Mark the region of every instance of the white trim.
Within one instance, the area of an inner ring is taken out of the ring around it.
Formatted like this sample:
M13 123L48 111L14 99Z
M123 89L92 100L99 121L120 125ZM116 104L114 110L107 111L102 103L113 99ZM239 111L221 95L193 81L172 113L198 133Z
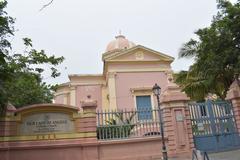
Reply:
M150 96L151 107L153 111L154 107L153 94L152 93L150 94L145 93L147 94L141 94L137 95L139 94L134 95L135 108L137 111L137 104L136 97L139 96ZM152 111L152 119L155 119L155 113L154 115ZM138 119L138 117L136 118ZM141 121L142 120L140 120L140 121ZM139 121L139 120L138 120L138 121Z
M70 88L70 105L75 106L76 106L76 87L72 86Z
M134 94L134 98L135 108L137 111L137 102L136 97L139 96L150 96L151 106L152 109L154 109L154 103L153 98L153 94L149 94L145 93L146 94Z
M104 82L101 82L97 83L71 83L71 86L88 86L101 85L106 85L106 83Z
M138 69L117 69L117 70L115 69L111 70L110 68L109 72L164 72L169 71L170 68L168 67L164 68L152 68Z
M56 96L68 94L71 92L69 91L61 91L63 92L58 92L54 93L54 96Z
M141 49L146 50L162 57L164 61L170 61L170 62L174 61L174 57L172 57L168 55L161 52L156 51L146 47L140 45L136 45L138 46L135 46L126 50L117 52L118 53L112 54L108 54L104 53L102 56L102 59L105 61L107 61L115 58L122 55L127 54L132 51L136 49Z
M103 74L70 74L67 76L72 77L103 77Z

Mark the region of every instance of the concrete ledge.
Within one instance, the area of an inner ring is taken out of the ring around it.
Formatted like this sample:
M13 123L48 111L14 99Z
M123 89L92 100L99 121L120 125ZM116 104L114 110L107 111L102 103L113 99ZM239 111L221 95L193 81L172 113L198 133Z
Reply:
M51 134L35 135L18 136L8 136L0 137L0 142L5 142L10 141L8 142L17 141L31 141L46 140L50 140L48 141L59 139L68 139L81 138L96 137L96 132L94 131L90 132L73 133L56 134Z

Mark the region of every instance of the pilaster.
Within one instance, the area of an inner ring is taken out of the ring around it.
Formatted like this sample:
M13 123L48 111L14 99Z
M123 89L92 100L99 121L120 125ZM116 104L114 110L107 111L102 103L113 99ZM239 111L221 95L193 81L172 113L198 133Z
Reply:
M240 133L240 88L239 83L236 79L231 85L228 92L227 93L226 100L230 100L233 106L233 110L235 118L237 128L239 133Z
M113 110L117 109L116 96L116 88L115 79L116 73L114 72L109 72L108 75L108 81L109 97L109 107L112 111Z
M70 94L66 93L63 95L63 104L67 105L69 101L68 99L68 95Z
M76 106L76 86L71 86L70 89L70 105L75 106Z
M165 90L161 96L161 108L163 109L163 113L164 127L165 133L168 139L168 143L167 150L169 155L186 154L190 155L192 150L194 147L193 137L191 125L190 114L187 104L189 100L185 93L181 92L181 89L175 84L171 82L168 85L167 89Z

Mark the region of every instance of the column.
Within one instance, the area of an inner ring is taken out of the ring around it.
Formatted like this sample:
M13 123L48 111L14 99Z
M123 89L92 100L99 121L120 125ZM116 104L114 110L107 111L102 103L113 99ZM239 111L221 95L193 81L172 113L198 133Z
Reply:
M174 155L181 154L181 155L185 154L188 156L190 156L194 147L192 129L189 110L188 105L189 98L185 93L181 92L181 89L175 84L171 82L170 84L169 82L167 89L162 93L161 98L161 107L163 110L164 130L166 137L168 140L167 151L169 155L169 156Z
M2 117L0 117L0 143L1 141L1 140L5 140L5 139L7 140L9 136L16 136L17 134L17 123L14 118L14 113L16 110L16 109L13 105L9 104L8 105L6 108L6 111Z
M75 106L76 106L76 86L71 86L70 89L70 105Z
M236 124L238 132L240 133L240 86L239 81L235 80L231 85L228 92L227 93L226 100L230 100L232 102L234 115L235 117Z
M85 132L85 137L84 137L87 141L88 143L92 143L92 145L87 145L82 148L83 153L82 154L82 158L88 160L99 160L98 146L97 139L97 128L96 115L97 101L96 101L89 99L87 100L86 100L82 103L83 113L80 120L80 128L79 128L81 132ZM90 133L94 133L94 137L93 135L87 135Z
M78 126L78 131L81 132L85 133L85 137L83 138L90 138L96 140L97 136L96 129L97 131L96 111L97 105L97 101L91 100L86 100L82 102L83 113L80 118L76 123L79 123L75 126Z
M68 103L68 93L64 93L63 96L63 104L67 105Z
M116 90L115 79L116 73L112 72L109 72L108 75L108 81L109 97L109 108L112 109L117 109L116 96Z

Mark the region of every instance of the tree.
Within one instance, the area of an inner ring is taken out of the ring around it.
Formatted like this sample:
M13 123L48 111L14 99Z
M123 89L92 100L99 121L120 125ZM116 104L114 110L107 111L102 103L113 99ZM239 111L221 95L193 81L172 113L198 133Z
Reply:
M52 102L53 96L53 92L56 86L52 85L48 85L42 81L41 73L45 72L43 68L39 67L40 64L49 65L51 70L51 76L55 78L61 74L53 66L60 64L64 59L63 57L47 56L43 50L39 51L32 48L32 44L30 39L24 38L24 43L27 47L24 55L20 54L15 54L11 56L7 56L8 67L12 70L11 80L6 81L4 87L8 94L8 101L13 104L17 108L22 106L27 105L39 103L48 103Z
M7 2L5 1L1 1L0 4L0 110L1 112L5 105L6 106L8 100L6 92L4 89L4 82L5 82L11 79L10 73L11 71L5 59L8 54L8 52L11 47L11 45L7 38L10 36L12 36L14 32L14 27L11 25L14 23L14 19L13 18L8 16L6 12L4 10L7 5Z
M16 107L21 107L27 105L39 103L51 103L55 86L46 84L42 79L42 74L48 67L51 72L51 77L55 78L61 75L55 67L63 62L64 58L62 57L49 56L42 50L38 51L33 48L32 41L28 38L24 38L24 44L26 48L23 54L11 54L11 45L7 38L10 35L14 36L14 28L10 26L14 24L13 18L10 18L4 10L8 2L4 1L0 3L0 61L0 111L4 111L4 110L9 102Z
M213 17L212 24L208 27L199 30L195 32L198 38L199 39L191 39L181 47L179 54L180 58L184 57L188 58L190 57L195 59L194 65L190 66L189 71L182 71L175 75L175 81L181 86L183 91L194 100L203 100L209 92L217 95L220 99L225 99L228 90L231 84L235 79L239 81L240 69L240 0L239 0L234 4L228 1L224 0L218 0L218 7L219 11L217 15Z

